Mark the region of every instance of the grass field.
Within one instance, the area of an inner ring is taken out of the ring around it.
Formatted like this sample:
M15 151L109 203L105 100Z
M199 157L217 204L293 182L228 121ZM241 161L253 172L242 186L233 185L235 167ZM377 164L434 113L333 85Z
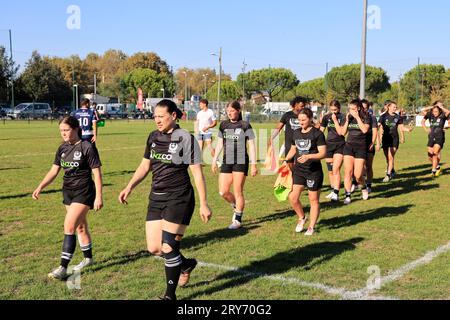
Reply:
M322 211L317 234L310 238L295 233L296 218L288 203L277 203L272 192L275 175L262 175L247 180L246 189L245 227L237 231L226 230L233 212L218 194L217 178L205 167L209 203L213 211L213 220L204 225L196 212L182 245L184 254L203 262L192 274L190 285L177 291L179 299L285 299L292 300L315 299L385 298L408 299L450 299L450 196L450 165L444 164L444 174L435 180L429 177L430 166L426 157L426 135L420 127L406 136L407 144L401 145L396 162L397 178L386 185L381 182L385 169L384 156L378 153L374 164L375 172L374 192L370 201L362 202L358 192L350 206L331 206L325 198L328 188L321 195ZM108 122L101 132L98 144L103 164L105 209L98 213L90 213L89 218L97 264L81 275L81 290L69 290L65 283L47 280L47 273L58 265L63 236L64 209L61 195L62 173L55 183L46 189L38 202L31 200L31 194L50 167L60 140L57 123L38 121L29 123L8 121L0 127L0 299L152 299L164 292L164 262L146 253L144 228L151 177L134 191L127 207L121 206L116 199L119 193L126 185L142 158L147 135L155 126L150 122ZM369 266L377 266L381 273L381 289L365 290L368 280L373 274L368 272ZM443 152L443 162L450 162L450 150L447 145ZM257 129L272 128L274 124L254 124ZM78 263L82 256L78 247L73 262ZM192 123L183 125L185 129L192 130ZM307 197L302 195L302 202L307 206Z

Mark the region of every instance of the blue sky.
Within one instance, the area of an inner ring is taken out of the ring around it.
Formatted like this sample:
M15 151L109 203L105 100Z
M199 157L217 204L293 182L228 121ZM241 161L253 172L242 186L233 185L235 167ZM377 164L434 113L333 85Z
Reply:
M43 55L62 56L77 54L83 57L90 52L102 53L110 48L119 49L130 55L139 51L154 51L176 69L184 66L192 68L203 67L217 68L217 58L210 54L223 46L223 69L235 78L240 71L245 57L248 70L271 66L290 68L303 81L323 76L326 62L332 67L348 63L359 63L361 58L362 12L362 0L290 0L268 1L221 0L217 1L197 0L184 1L178 0L131 0L127 1L85 0L59 0L37 1L14 0L1 2L2 18L0 22L0 45L9 47L8 29L12 29L15 60L23 67L33 51L37 50ZM418 56L425 63L443 64L450 69L450 43L447 39L450 31L450 20L447 15L450 10L450 2L446 0L412 1L401 0L369 0L369 5L380 7L381 29L368 30L367 64L383 67L387 71L392 81L416 65ZM81 29L71 31L65 26L69 16L66 12L69 5L77 5L81 10Z

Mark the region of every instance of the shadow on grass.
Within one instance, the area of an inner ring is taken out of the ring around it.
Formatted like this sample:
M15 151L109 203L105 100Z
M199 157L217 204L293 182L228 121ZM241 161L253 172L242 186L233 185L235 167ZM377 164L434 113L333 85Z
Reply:
M221 242L225 240L233 239L247 235L249 231L260 228L260 226L253 224L254 225L246 224L241 228L237 230L220 229L204 234L189 236L183 239L181 243L181 249L199 249L217 242Z
M25 198L30 197L31 199L32 193L23 193L21 194L1 196L0 195L0 200L8 200L21 198ZM48 190L41 192L41 196L43 194L52 194L62 192L62 189L59 189L55 190ZM114 185L112 184L103 184L103 187L110 186Z
M390 182L377 185L374 189L375 192L371 195L371 198L388 198L407 194L418 191L424 191L439 188L439 184L434 184L424 185L424 183L428 183L431 179L422 178L413 178L397 180L396 178Z
M6 171L15 170L19 170L31 168L32 167L16 167L12 168L0 168L0 171Z
M105 177L122 176L125 175L131 175L135 173L135 171L124 170L122 171L111 172L105 173L102 175Z
M407 213L415 205L406 205L398 207L385 207L373 209L365 211L344 216L320 220L318 227L321 229L338 229L353 226L362 223L379 219L393 217L401 215Z
M217 277L212 281L221 281L226 280L226 282L190 295L184 299L191 300L203 296L207 296L228 289L244 285L253 280L266 276L278 276L292 269L299 269L302 271L310 270L348 251L355 250L358 243L365 239L361 237L359 237L340 242L326 242L313 244L279 253L267 259L253 262L236 270L225 272ZM203 281L198 283L194 283L188 287L193 288L211 284L207 281Z
M128 264L136 261L143 258L151 257L152 255L147 251L142 250L136 253L128 254L121 256L117 257L113 257L102 261L97 262L94 266L90 267L88 271L86 272L96 272L106 268L109 268L115 266L119 266Z

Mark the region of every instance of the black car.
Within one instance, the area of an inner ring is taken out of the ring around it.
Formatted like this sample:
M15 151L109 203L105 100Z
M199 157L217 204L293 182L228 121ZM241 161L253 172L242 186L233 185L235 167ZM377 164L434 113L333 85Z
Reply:
M8 116L7 115L7 114L10 110L10 106L6 104L0 104L0 118Z

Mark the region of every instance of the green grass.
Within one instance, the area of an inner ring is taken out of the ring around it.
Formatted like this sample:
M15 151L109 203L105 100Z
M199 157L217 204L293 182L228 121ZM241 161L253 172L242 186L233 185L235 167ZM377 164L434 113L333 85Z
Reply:
M385 167L384 156L378 153L374 164L375 178L373 198L366 202L360 201L358 192L352 206L331 206L325 198L327 187L321 197L322 209L318 232L312 239L294 233L296 219L288 203L278 203L273 196L272 187L276 177L267 175L247 179L245 191L247 202L244 228L235 232L226 230L231 218L230 207L218 195L217 177L211 174L209 167L205 168L209 203L213 211L213 218L209 224L202 224L197 210L182 245L184 254L207 263L237 267L254 275L208 267L196 269L187 288L178 290L179 299L337 299L341 297L318 290L260 277L258 273L274 275L354 290L365 288L368 277L367 268L373 265L379 266L383 275L421 257L427 252L449 243L450 217L449 195L450 185L450 166L446 163L444 175L436 179L429 178L430 166L426 157L426 134L418 127L401 147L396 160L397 179L387 184L382 183ZM94 242L94 254L98 263L81 276L81 290L69 290L65 283L46 280L47 273L58 265L63 235L64 210L61 192L62 176L44 192L38 202L31 200L31 194L50 167L60 140L57 124L43 121L0 123L0 261L0 299L151 299L164 292L164 262L147 255L144 231L150 177L134 191L127 207L120 206L116 199L119 192L125 187L142 158L147 135L154 127L153 122L108 122L101 132L98 144L103 164L105 209L98 213L90 213L89 220ZM404 299L450 299L450 253L447 252L426 265L413 270L397 281L388 284L374 294ZM450 152L447 145L442 154L444 163L450 161ZM257 124L255 129L270 129L274 124ZM73 262L78 263L82 256L78 247ZM181 123L182 127L192 131L192 123ZM303 194L302 200L307 208L307 198Z

